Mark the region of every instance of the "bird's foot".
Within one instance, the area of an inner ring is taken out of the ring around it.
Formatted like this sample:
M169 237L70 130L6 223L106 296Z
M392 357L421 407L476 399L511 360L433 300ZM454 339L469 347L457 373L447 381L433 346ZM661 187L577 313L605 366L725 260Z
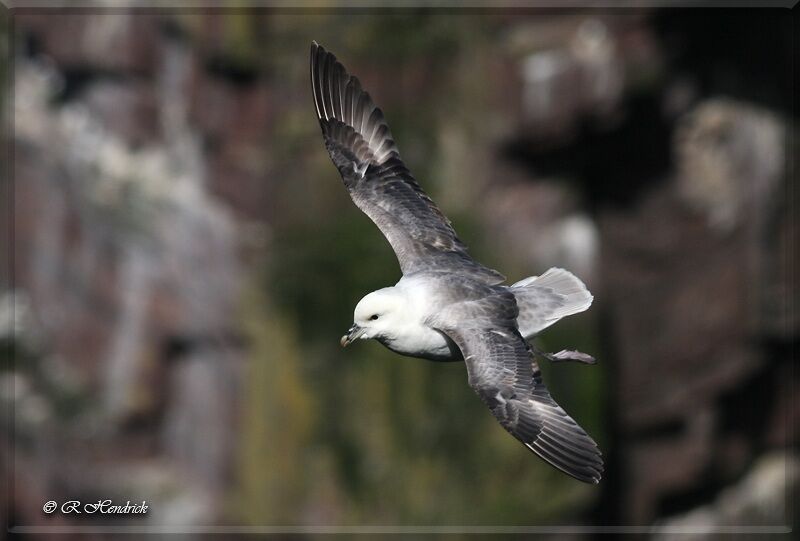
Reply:
M557 362L570 361L579 362L585 364L596 364L597 360L592 356L585 353L573 350L562 350L556 353L549 353L537 350L538 354L552 362Z

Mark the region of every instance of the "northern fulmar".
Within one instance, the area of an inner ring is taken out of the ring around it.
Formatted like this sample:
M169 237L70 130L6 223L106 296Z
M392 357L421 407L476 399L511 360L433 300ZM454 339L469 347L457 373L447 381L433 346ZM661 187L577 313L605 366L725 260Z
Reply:
M345 346L358 339L373 339L402 355L438 361L465 361L469 384L504 428L527 447L556 468L584 482L599 483L603 469L601 454L593 439L554 401L544 384L534 355L554 361L572 360L593 365L595 358L577 351L563 351L553 354L534 349L528 341L561 318L587 310L593 299L583 282L565 269L553 268L507 287L504 276L472 259L449 221L419 185L403 162L382 112L334 55L313 41L311 48L310 69L314 104L327 150L355 204L376 224L395 251L403 276L396 285L368 293L355 307L354 322L340 343Z

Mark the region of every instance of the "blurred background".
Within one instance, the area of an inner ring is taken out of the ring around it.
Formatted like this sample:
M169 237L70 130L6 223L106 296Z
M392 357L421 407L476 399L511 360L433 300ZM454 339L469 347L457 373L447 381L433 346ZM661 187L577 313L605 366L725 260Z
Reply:
M794 10L628 10L69 10L3 10L3 97L12 131L5 134L4 157L12 176L3 180L3 268L13 270L0 291L2 438L5 520L16 525L144 524L153 526L542 525L663 525L692 528L790 524L788 501L798 485L796 371L798 264L793 103ZM586 486L547 466L506 434L467 385L464 366L402 358L371 342L342 350L338 342L360 297L401 277L392 251L372 223L353 206L323 146L309 91L308 54L312 38L335 53L384 110L406 164L449 217L474 256L515 281L558 264L578 274L596 295L593 308L546 331L540 344L551 351L573 347L598 357L599 365L542 365L551 392L600 444L608 463L600 486ZM43 514L44 501L147 500L148 515L105 518Z

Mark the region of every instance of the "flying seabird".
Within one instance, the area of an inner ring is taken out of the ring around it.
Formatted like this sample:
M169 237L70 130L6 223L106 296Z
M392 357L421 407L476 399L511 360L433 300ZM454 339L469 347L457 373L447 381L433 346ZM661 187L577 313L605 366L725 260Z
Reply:
M580 279L564 269L552 268L540 276L529 277L510 286L502 285L506 277L474 260L456 234L450 222L418 184L402 160L383 113L334 55L313 41L311 48L310 67L314 103L327 150L355 204L376 224L395 251L403 276L396 285L369 293L356 305L353 324L341 341L343 347L358 339L374 339L398 354L438 361L465 361L469 384L503 427L529 449L560 470L584 482L599 483L603 469L601 454L593 439L554 401L544 384L533 354L555 361L572 360L593 365L593 357L573 350L552 354L533 349L528 340L562 318L586 310L594 299Z

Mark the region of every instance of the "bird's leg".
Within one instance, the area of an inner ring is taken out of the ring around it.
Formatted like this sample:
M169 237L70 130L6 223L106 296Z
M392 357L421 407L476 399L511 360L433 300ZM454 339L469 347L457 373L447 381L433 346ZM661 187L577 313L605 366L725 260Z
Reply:
M586 364L596 364L597 360L592 356L588 354L574 350L562 350L557 353L550 355L550 360L555 362L558 361L574 361Z
M552 362L573 361L588 364L596 364L596 359L592 356L578 351L570 350L562 350L556 353L549 353L541 350L534 346L532 346L534 352L538 355Z

